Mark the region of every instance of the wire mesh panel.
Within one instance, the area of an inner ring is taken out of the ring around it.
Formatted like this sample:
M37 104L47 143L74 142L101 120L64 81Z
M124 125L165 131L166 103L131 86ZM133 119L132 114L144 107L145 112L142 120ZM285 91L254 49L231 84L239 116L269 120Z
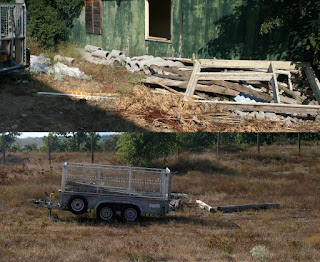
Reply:
M0 7L0 19L1 23L0 32L1 39L8 39L14 37L24 37L25 33L25 11L24 13L25 8L24 5L9 5L1 4Z
M62 182L62 190L78 192L102 193L118 193L143 195L168 197L170 182L170 170L146 168L128 167L117 166L95 165L83 164L65 163Z
M0 68L0 72L9 70L13 67L19 66L23 66L27 64L26 33L26 8L25 4L20 4L0 3Z

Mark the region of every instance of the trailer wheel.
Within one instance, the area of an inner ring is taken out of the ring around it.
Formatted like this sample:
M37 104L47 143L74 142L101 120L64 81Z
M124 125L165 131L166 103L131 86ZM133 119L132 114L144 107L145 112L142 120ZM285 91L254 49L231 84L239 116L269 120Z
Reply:
M97 218L102 221L109 221L113 219L115 213L113 207L109 205L100 205L97 210Z
M128 206L130 207L127 207L123 210L122 215L124 219L128 222L132 222L136 221L139 218L140 214L140 210L136 207L132 206Z
M74 214L81 214L86 212L88 207L88 203L86 198L82 196L74 196L70 198L69 205L69 210Z

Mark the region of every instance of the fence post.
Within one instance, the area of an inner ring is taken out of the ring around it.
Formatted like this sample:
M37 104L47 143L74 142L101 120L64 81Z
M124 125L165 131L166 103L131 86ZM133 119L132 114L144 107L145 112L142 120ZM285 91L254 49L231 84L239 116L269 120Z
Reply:
M6 149L6 144L5 137L3 134L2 139L2 155L3 153L2 163L5 164L5 160L6 156L5 157Z
M260 133L257 133L257 148L259 154L260 152Z
M298 133L298 142L299 154L300 156L301 150L301 135L302 134Z
M217 135L217 154L219 157L220 151L220 132L218 132Z
M91 138L91 162L94 163L94 136L92 133Z
M51 156L51 152L50 137L50 133L48 136L48 158L50 167L51 169L51 160L52 160Z

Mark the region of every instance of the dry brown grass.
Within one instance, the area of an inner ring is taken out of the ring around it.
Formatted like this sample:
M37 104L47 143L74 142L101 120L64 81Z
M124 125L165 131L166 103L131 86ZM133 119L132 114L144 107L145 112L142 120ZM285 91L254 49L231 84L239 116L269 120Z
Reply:
M161 94L151 93L151 90L144 86L135 86L131 95L132 96L128 96L117 102L124 117L131 120L139 126L143 127L155 132L215 132L219 131L226 132L286 132L295 130L299 131L310 131L315 132L320 130L320 121L310 121L300 122L295 125L293 129L285 126L283 122L277 121L266 121L254 119L247 119L241 118L230 113L225 107L209 104L204 104L191 101L187 102L183 100L183 96L178 95L174 93L169 94Z
M183 101L182 96L151 93L149 88L139 85L140 80L145 76L137 73L131 74L123 67L96 65L77 58L73 66L78 67L88 75L92 77L91 81L65 77L63 81L55 80L54 75L26 76L16 75L11 73L0 80L0 130L5 131L13 130L24 131L77 131L81 130L90 131L118 131L122 132L135 131L180 132L214 132L218 131L237 132L277 132L294 131L315 132L320 130L320 121L309 121L299 122L292 128L288 128L281 122L260 121L256 119L242 119L238 116L231 114L226 108L210 105ZM46 97L37 95L37 92L46 92L63 93L67 91L84 91L88 93L99 93L117 95L118 100L106 99L95 100L73 99L66 97ZM68 53L76 53L75 48L70 44L61 49L60 55L68 55ZM42 49L33 43L36 52ZM57 53L53 52L49 54L52 57Z
M315 146L303 147L301 157L297 153L297 148L292 146L262 147L262 151L259 155L253 147L244 152L223 154L218 157L213 153L184 153L179 156L169 157L167 165L175 174L173 178L173 191L191 194L191 200L200 199L213 206L270 202L277 202L281 204L281 210L251 211L229 214L218 213L214 214L195 208L187 208L174 212L163 218L144 218L140 222L127 224L120 221L105 224L96 222L93 213L77 216L68 212L58 211L59 219L55 221L47 216L47 211L33 206L27 202L31 199L37 199L44 196L44 191L50 192L59 190L61 175L61 166L65 161L82 162L90 162L90 153L53 153L53 160L50 168L46 153L9 153L7 165L0 167L0 261L85 261L256 261L260 259L267 261L317 261L320 254L320 218L319 189L320 179L319 172L320 148ZM96 163L120 164L113 154L96 153ZM253 248L259 246L265 247L265 253L253 257L250 252Z

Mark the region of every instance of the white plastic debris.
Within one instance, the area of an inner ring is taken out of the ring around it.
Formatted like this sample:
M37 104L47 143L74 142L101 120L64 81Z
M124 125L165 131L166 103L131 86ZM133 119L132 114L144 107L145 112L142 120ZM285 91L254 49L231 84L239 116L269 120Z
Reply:
M67 64L71 64L76 60L73 58L69 57L65 57L58 55L57 54L54 58L54 61L57 62L61 62Z
M239 95L237 96L233 99L237 102L248 102L257 103L257 101L255 100L253 100L248 97L242 96L243 95Z
M80 79L90 80L91 78L88 76L78 68L72 67L70 67L59 62L53 66L49 73L52 74L53 74L58 78L60 78L60 76L68 76Z
M45 55L44 54L40 54L40 56L36 56L32 55L30 57L30 73L35 74L47 73L48 69L49 71L49 67L51 64L51 62L49 58L45 57Z

